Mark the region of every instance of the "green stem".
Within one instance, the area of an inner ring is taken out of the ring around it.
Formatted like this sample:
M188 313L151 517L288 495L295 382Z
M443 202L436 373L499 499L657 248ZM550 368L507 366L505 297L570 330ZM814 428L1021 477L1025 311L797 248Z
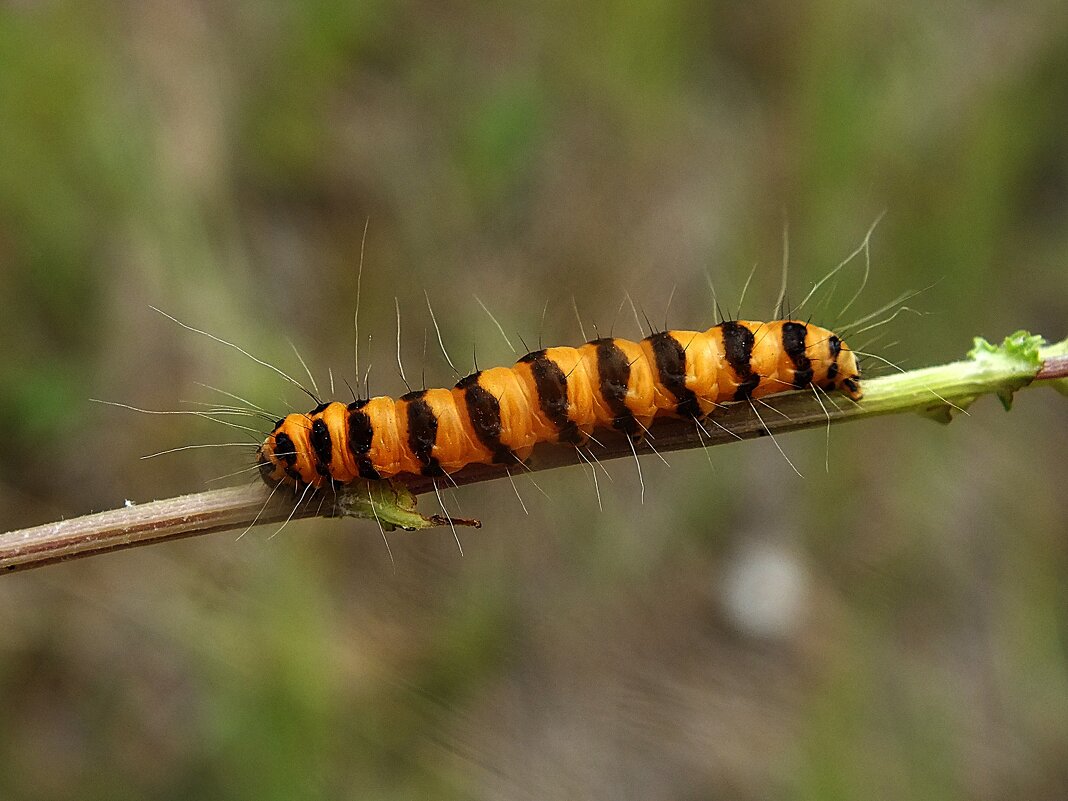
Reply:
M882 415L915 412L942 422L949 422L955 414L963 413L982 394L996 394L1008 409L1013 393L1037 380L1044 364L1053 369L1038 382L1061 389L1068 377L1068 340L1045 347L1042 338L1018 331L996 347L979 338L966 360L862 381L864 397L857 403L842 395L810 390L774 395L753 403L732 403L700 428L692 421L672 419L659 420L653 426L649 440L637 448L638 453L662 452L716 445ZM517 474L582 463L571 446L541 446L521 468L511 468ZM629 442L620 435L599 431L595 434L603 447L593 446L591 454L601 460L633 456ZM472 465L451 477L456 484L479 482L505 476L507 471L501 465ZM405 484L415 494L433 490L432 480L417 476Z

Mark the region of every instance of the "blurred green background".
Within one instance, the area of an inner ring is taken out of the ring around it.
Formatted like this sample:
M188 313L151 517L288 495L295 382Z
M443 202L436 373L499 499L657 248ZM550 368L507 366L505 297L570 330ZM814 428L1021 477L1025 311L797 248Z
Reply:
M0 530L211 487L210 479L249 465L248 450L207 448L141 462L138 456L190 443L235 441L231 431L184 417L152 417L89 403L95 397L160 409L219 400L207 383L278 411L308 403L271 373L150 311L151 303L295 373L294 341L321 382L352 380L352 316L363 224L369 220L361 304L361 361L377 394L404 391L395 366L394 297L401 306L408 380L453 383L435 344L422 293L433 299L445 342L462 371L515 358L472 295L483 298L513 339L577 344L572 295L587 327L637 337L625 292L660 322L673 289L670 323L700 329L714 321L706 269L723 300L736 297L755 262L745 312L766 317L777 296L783 220L789 220L792 299L854 248L877 215L870 282L849 316L874 310L906 289L926 289L872 348L909 368L960 357L976 334L998 339L1019 327L1063 339L1068 299L1068 10L1061 0L1009 3L684 2L521 3L347 1L190 3L89 1L0 5ZM644 462L647 500L640 505L633 462L611 463L599 512L589 474L577 467L518 481L527 516L506 481L462 490L445 501L486 525L463 533L463 558L449 531L389 536L392 560L373 524L313 521L158 546L0 578L0 799L248 798L1055 799L1068 793L1068 519L1065 399L1038 389L1022 393L1010 415L988 398L948 428L902 416L833 429L827 470L824 431L782 438L801 480L766 440ZM834 324L860 273L852 271L818 311Z

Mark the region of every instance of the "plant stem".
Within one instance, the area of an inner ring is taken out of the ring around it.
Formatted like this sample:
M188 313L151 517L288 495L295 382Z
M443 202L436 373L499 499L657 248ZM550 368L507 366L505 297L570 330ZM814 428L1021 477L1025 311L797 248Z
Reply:
M672 419L658 420L637 452L664 452L715 445L881 415L916 412L947 423L983 394L996 394L1008 408L1014 392L1027 386L1046 384L1068 394L1068 340L1041 348L1040 339L1020 332L996 348L978 339L967 360L863 381L864 398L858 404L845 397L809 390L775 395L761 401L736 403L699 427L694 421ZM0 534L0 573L23 570L76 558L176 539L315 516L355 516L378 520L388 526L420 528L449 523L446 518L425 518L414 511L414 495L435 491L434 479L419 476L400 482L360 482L334 493L322 491L298 503L290 490L269 491L263 486L231 488L178 497ZM511 466L515 474L583 463L572 446L540 445L523 467ZM506 477L509 468L502 465L470 465L447 479L438 479L439 486L468 484ZM597 431L598 443L589 454L601 460L632 456L631 444L619 434ZM452 521L473 525L478 521Z

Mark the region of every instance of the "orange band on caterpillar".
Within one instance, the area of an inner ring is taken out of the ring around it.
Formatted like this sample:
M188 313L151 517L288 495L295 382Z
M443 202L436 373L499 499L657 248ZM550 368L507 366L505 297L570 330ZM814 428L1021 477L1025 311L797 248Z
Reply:
M322 404L308 414L291 414L280 421L258 450L261 475L271 485L286 481L297 486L347 484L359 478L377 480L405 473L428 475L450 474L469 464L514 463L525 460L538 442L566 442L582 446L596 428L611 428L638 439L657 416L702 419L721 403L751 399L813 385L826 390L840 389L854 399L861 398L855 354L831 331L794 320L770 322L728 321L704 331L664 331L637 342L614 338L599 339L578 347L554 347L527 354L513 366L486 369L461 379L454 388L416 391L396 399L385 397Z

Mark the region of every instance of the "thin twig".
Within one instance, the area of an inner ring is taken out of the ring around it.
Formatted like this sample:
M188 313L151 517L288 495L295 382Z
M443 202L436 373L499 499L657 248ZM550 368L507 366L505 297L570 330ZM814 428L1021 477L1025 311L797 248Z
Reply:
M983 394L996 393L1007 403L1013 392L1031 384L1048 383L1061 389L1068 374L1068 345L1068 340L1033 352L1030 362L1013 353L1000 360L998 348L966 361L864 381L864 400L825 406L811 392L794 392L766 397L766 403L776 414L758 416L750 403L737 403L714 417L715 424L703 434L689 420L659 419L651 429L657 453L710 446L827 425L885 414L919 412L945 421ZM188 537L279 522L293 518L354 514L318 493L307 498L294 509L295 497L291 491L275 491L270 498L266 487L256 486L205 492L94 514L0 535L0 573L24 570L76 558ZM575 465L574 447L542 444L524 465L530 472ZM471 465L450 476L457 486L508 477L509 465ZM631 443L621 435L598 431L597 460L631 457ZM433 491L432 478L410 476L400 484L414 495ZM402 522L421 518L402 509ZM426 524L448 524L447 518L426 519ZM652 452L648 445L638 445L638 452Z
M1042 368L1036 376L1036 380L1047 380L1068 378L1068 355L1059 355L1049 357L1043 361Z

